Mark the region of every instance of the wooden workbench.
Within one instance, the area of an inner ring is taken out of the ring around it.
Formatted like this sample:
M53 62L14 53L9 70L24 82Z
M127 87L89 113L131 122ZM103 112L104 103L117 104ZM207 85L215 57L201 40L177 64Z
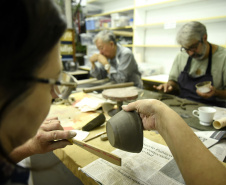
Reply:
M82 172L78 169L84 167L98 158L97 156L81 148L76 145L72 145L65 148L55 150L54 153L65 165L69 169L71 170L73 174L79 178L84 184L97 184L92 178L88 177ZM100 114L98 112L94 112L82 113L76 108L72 106L60 105L52 105L50 110L49 117L53 116L57 116L61 120L68 120L74 122L74 128L78 128L84 126L88 122ZM87 142L87 143L110 152L116 149L110 145L109 141L101 141L99 137L94 139ZM149 139L158 143L165 144L165 143L161 136L154 132L144 131L144 136ZM92 130L87 138L89 138L101 132L106 131L106 122L102 126ZM81 92L79 93L75 93L73 97L75 98L78 103L81 99L85 97L89 97L89 95ZM106 120L111 119L106 113Z
M84 167L99 158L98 157L81 148L76 145L72 145L65 148L55 150L54 153L65 165L69 169L71 170L73 174L79 178L85 185L91 184L97 184L93 179L87 176L79 169ZM82 113L76 108L72 106L58 105L52 105L49 116L58 116L59 119L68 119L74 122L74 126L72 127L76 128L84 126L88 122L100 114L97 112ZM87 143L110 152L111 152L116 149L112 147L108 141L101 141L99 136L94 139L87 142ZM163 139L160 135L153 131L144 131L144 137L161 144L166 145L165 141ZM138 99L154 98L160 95L154 92L150 92L145 90L140 90ZM92 130L87 138L91 137L101 132L106 131L106 123L101 126L93 130ZM81 92L73 95L77 102L78 101L85 97L90 96ZM176 107L177 112L181 107ZM107 121L110 117L106 114ZM194 108L188 108L189 111ZM196 107L200 105L196 105ZM129 102L124 102L127 103Z

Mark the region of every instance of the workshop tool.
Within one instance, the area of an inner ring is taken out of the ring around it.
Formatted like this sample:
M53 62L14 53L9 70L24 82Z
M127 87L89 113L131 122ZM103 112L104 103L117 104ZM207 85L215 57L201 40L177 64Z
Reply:
M81 141L77 140L73 138L68 140L70 141L70 142L80 147L97 156L101 158L106 160L107 161L119 166L121 166L121 158L111 153L99 148L93 146L89 144L87 144Z
M77 84L80 85L87 84L91 84L89 83L93 84L98 83L96 84L100 83L104 83L109 82L109 79L107 78L99 80L96 78L91 78L89 79L77 80Z
M94 136L83 141L86 142L87 142L98 137L104 135L102 134L106 134L106 130L105 132L100 132L102 133L97 134Z
M130 100L135 100L138 96L138 91L136 89L126 88L115 88L113 89L109 89L105 90L102 92L102 96L107 99L118 102L117 103L117 109L113 109L108 111L108 115L111 116L115 115L117 113L122 110L121 106L123 105L123 101Z
M89 131L103 124L106 120L105 115L102 113L100 114L95 118L89 122L84 126L82 128L83 131Z
M180 103L173 104L169 104L169 106L179 106L181 109L186 110L186 105L198 105L198 103L193 102L189 102L185 100L181 100L177 99L177 101Z
M107 134L102 134L100 137L101 140L104 141L108 140Z
M83 89L83 92L87 93L89 92L101 90L107 89L118 88L125 87L134 86L134 82L129 82L125 83L120 83L116 84L104 85L94 87L88 88Z
M96 78L93 78L89 79L77 80L77 84L79 85L95 82L93 81L97 81L97 79Z
M158 98L158 100L163 101L161 100L173 99L173 97L169 95L161 94Z

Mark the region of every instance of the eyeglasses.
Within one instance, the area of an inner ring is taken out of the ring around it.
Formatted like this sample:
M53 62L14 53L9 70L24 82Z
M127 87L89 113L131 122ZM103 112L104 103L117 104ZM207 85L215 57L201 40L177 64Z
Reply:
M198 42L194 44L190 47L189 48L181 47L180 51L181 50L182 53L183 51L190 52L188 51L195 52L196 51L198 47L200 42L202 43L202 41L198 41Z
M68 98L72 91L73 90L75 90L77 86L77 82L76 78L66 72L61 72L61 73L58 79L53 79L33 78L33 80L34 80L41 83L45 83L49 84L54 85L53 87L54 91L58 96L59 98L66 99Z

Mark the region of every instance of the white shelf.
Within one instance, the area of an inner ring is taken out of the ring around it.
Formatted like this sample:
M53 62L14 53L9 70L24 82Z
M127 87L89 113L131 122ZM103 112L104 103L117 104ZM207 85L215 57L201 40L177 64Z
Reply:
M109 2L113 0L88 0L87 3L88 4L94 4L92 3L96 4L97 2L97 4L102 3Z
M108 28L106 29L115 30L120 30L131 29L134 27L130 26L126 26L124 27L120 27ZM98 32L107 28L103 28L101 29L91 30L87 30L87 32Z
M164 1L160 1L155 3L147 3L139 4L135 4L135 7L133 7L137 10L143 11L150 10L158 9L172 6L177 6L179 5L193 2L193 3L197 1L201 1L199 0L162 0Z
M106 12L98 14L97 14L90 16L86 16L89 17L98 17L110 15L116 13L120 13L133 12L134 8L135 7L131 7L129 8L116 10L114 11Z
M205 23L217 22L221 22L226 21L226 15L222 15L224 16L207 17L201 18L190 19L180 20L176 21L176 24L183 24L190 21L199 21ZM158 27L163 27L166 22L159 22L155 23L148 24L138 25L133 26L136 28L143 28Z
M149 48L154 47L159 48L157 47L165 48L163 47L170 48L178 48L181 46L177 45L133 45L133 47L142 47L140 48L145 47L151 47Z
M168 82L169 75L163 74L159 75L155 75L146 77L142 77L142 80L145 81L155 82L160 83L164 83Z
M131 44L126 45L122 44L122 46L127 47L131 47L132 49L133 45Z

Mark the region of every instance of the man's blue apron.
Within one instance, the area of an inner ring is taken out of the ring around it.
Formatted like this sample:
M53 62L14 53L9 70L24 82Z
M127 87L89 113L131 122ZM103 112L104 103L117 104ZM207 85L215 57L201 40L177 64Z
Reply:
M196 94L196 89L195 85L198 83L206 81L211 81L214 87L213 80L211 73L212 57L212 48L211 44L209 44L210 48L209 50L208 61L208 66L205 75L198 77L193 77L189 75L189 71L192 59L193 58L189 56L187 63L184 69L181 73L178 78L178 82L180 89L180 97L199 102L210 105L225 107L225 102L221 101L217 101L215 97L210 97L212 98L205 99Z

